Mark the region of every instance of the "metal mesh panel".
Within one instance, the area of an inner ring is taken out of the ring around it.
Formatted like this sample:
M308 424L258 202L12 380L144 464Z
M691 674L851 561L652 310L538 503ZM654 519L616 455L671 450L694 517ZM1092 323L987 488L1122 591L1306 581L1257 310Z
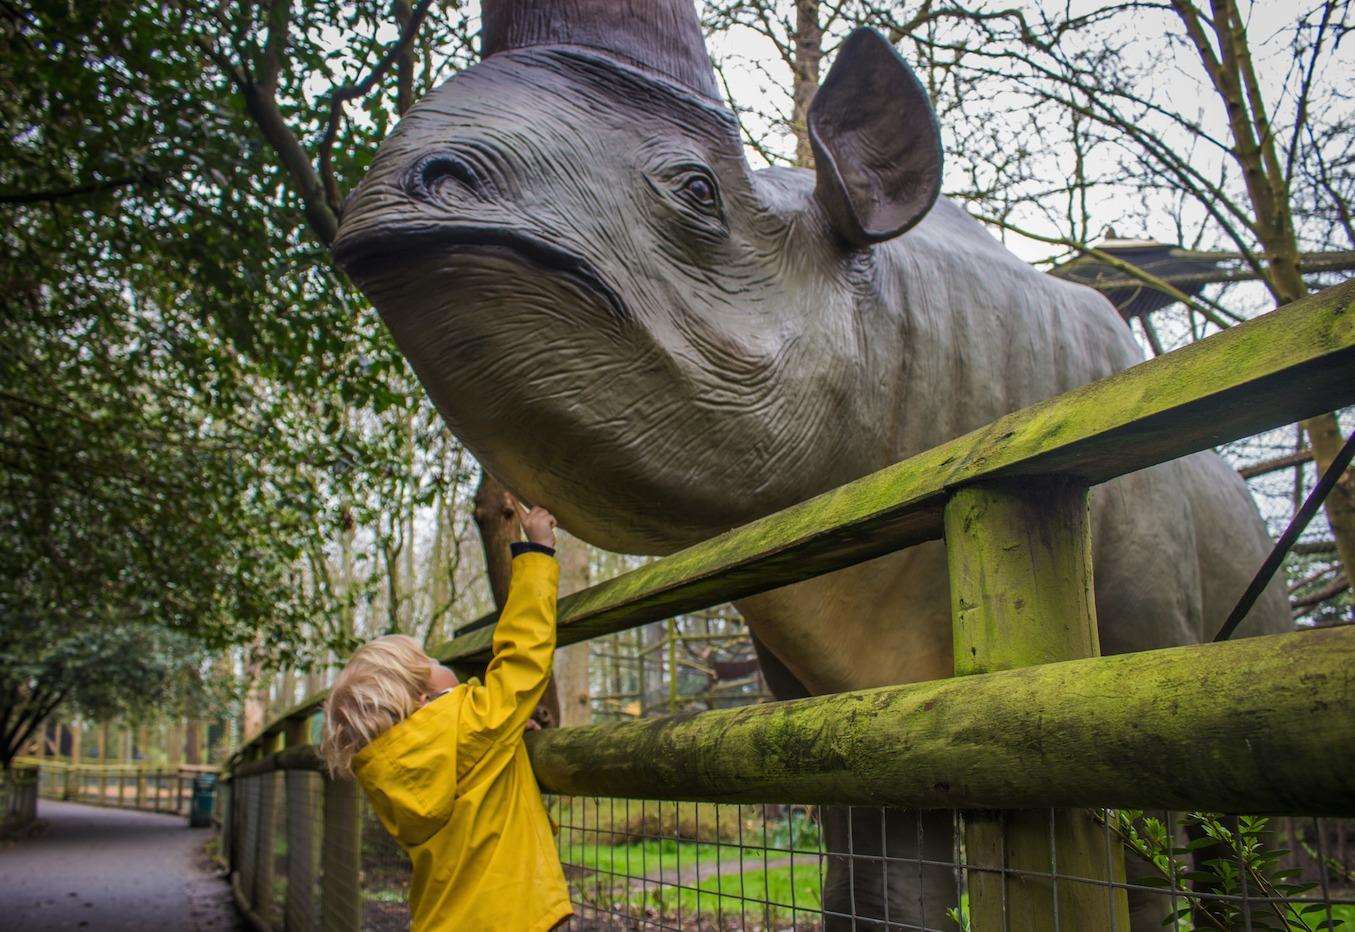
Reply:
M1355 918L1355 819L1257 818L1114 810L1034 810L1015 812L904 811L873 807L723 804L553 796L546 798L574 908L571 929L769 930L838 929L985 930L1020 926L1022 918L1044 915L1044 927L1073 930L1159 927L1177 930L1327 929ZM240 887L253 910L281 929L407 929L410 862L368 809L353 784L328 781L310 771L239 778L231 784L232 846ZM270 784L275 788L272 820L268 817Z
M410 860L402 848L386 831L363 797L362 802L362 864L363 930L403 930L409 928L410 919L408 895L411 872Z
M260 912L274 928L281 928L285 917L288 892L290 846L287 828L287 801L284 795L284 773L276 772L263 776L266 784L263 818L266 825L266 836L261 839L261 858L266 856L269 860L268 887L260 890Z
M239 885L244 897L252 904L257 867L259 817L262 786L262 777L247 777L234 780L234 801L237 841L233 846L235 853Z
M1023 853L1008 839L993 852L971 851L973 821L956 812L912 813L873 807L819 807L685 803L552 796L547 806L559 828L558 845L575 908L574 929L1001 929L1033 907L1046 912L1055 929L1128 928L1128 917L1172 929L1331 929L1355 918L1355 819L1257 819L1098 810L1083 813L1106 853L1126 859L1124 879L1109 879L1108 865L1079 870L1060 865L1060 811L1020 813L1021 824L1048 823L1045 852ZM996 816L1005 831L1013 825L1004 814Z
M319 928L319 901L320 855L323 843L323 788L321 775L300 770L287 772L284 776L286 795L283 811L285 818L286 852L285 928L293 931Z
M236 787L234 782L222 781L217 785L213 801L213 826L218 835L220 847L220 857L222 862L229 870L234 863L235 853L234 845L236 841L234 806Z
M573 928L742 929L802 929L820 918L824 863L821 826L807 807L709 804L551 796L547 807L558 828L558 847L576 911Z
M323 782L323 804L324 840L321 858L321 928L328 930L357 930L362 928L364 886L360 870L363 838L359 792L353 781L327 781Z

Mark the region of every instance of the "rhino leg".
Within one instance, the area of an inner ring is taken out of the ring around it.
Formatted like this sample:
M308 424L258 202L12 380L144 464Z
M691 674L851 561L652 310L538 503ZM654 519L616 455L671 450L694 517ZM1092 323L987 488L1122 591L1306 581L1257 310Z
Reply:
M822 894L825 930L839 930L896 927L945 928L945 911L959 902L954 870L950 865L954 857L954 819L950 811L924 812L863 807L822 806L820 816L827 856L827 869ZM767 686L778 700L804 698L811 694L800 682L754 635L752 639ZM938 863L920 866L919 858Z
M828 807L823 812L822 818L827 859L827 874L823 890L824 930L840 930L900 928L942 929L951 927L945 912L959 903L954 867L954 817L951 811L892 810L873 807Z

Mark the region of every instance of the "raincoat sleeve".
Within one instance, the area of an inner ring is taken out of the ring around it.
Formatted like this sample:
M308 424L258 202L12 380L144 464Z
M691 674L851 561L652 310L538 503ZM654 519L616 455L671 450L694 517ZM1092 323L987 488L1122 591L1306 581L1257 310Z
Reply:
M458 730L458 744L462 747L457 769L469 768L497 743L519 739L549 680L556 637L556 605L559 571L558 563L545 553L532 551L514 557L508 597L494 631L492 656L482 685L473 682L462 708Z

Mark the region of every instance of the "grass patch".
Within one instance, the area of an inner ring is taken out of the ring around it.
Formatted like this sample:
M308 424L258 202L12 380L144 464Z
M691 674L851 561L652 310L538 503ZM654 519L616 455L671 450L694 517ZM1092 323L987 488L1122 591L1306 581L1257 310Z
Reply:
M625 877L656 877L661 870L668 875L664 880L675 879L679 866L685 875L696 865L716 864L718 846L721 863L727 857L737 864L737 848L664 839L645 841L632 844L612 845L562 841L559 845L559 853L563 863L596 873L621 875Z
M576 901L608 911L684 923L700 918L702 927L741 928L744 921L776 928L789 928L789 923L821 910L820 861L815 853L797 853L793 864L785 863L790 853L771 851L764 862L761 852L744 851L741 872L738 846L693 843L666 839L625 845L561 844L561 858L570 868Z

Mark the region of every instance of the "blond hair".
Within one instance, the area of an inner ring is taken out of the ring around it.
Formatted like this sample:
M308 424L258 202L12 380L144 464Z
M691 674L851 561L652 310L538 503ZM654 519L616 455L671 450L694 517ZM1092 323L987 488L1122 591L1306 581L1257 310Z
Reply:
M351 765L353 757L374 739L411 714L420 705L420 698L429 688L432 661L414 638L396 634L377 638L358 648L335 680L324 706L325 731L320 752L330 776L337 779L353 777Z

